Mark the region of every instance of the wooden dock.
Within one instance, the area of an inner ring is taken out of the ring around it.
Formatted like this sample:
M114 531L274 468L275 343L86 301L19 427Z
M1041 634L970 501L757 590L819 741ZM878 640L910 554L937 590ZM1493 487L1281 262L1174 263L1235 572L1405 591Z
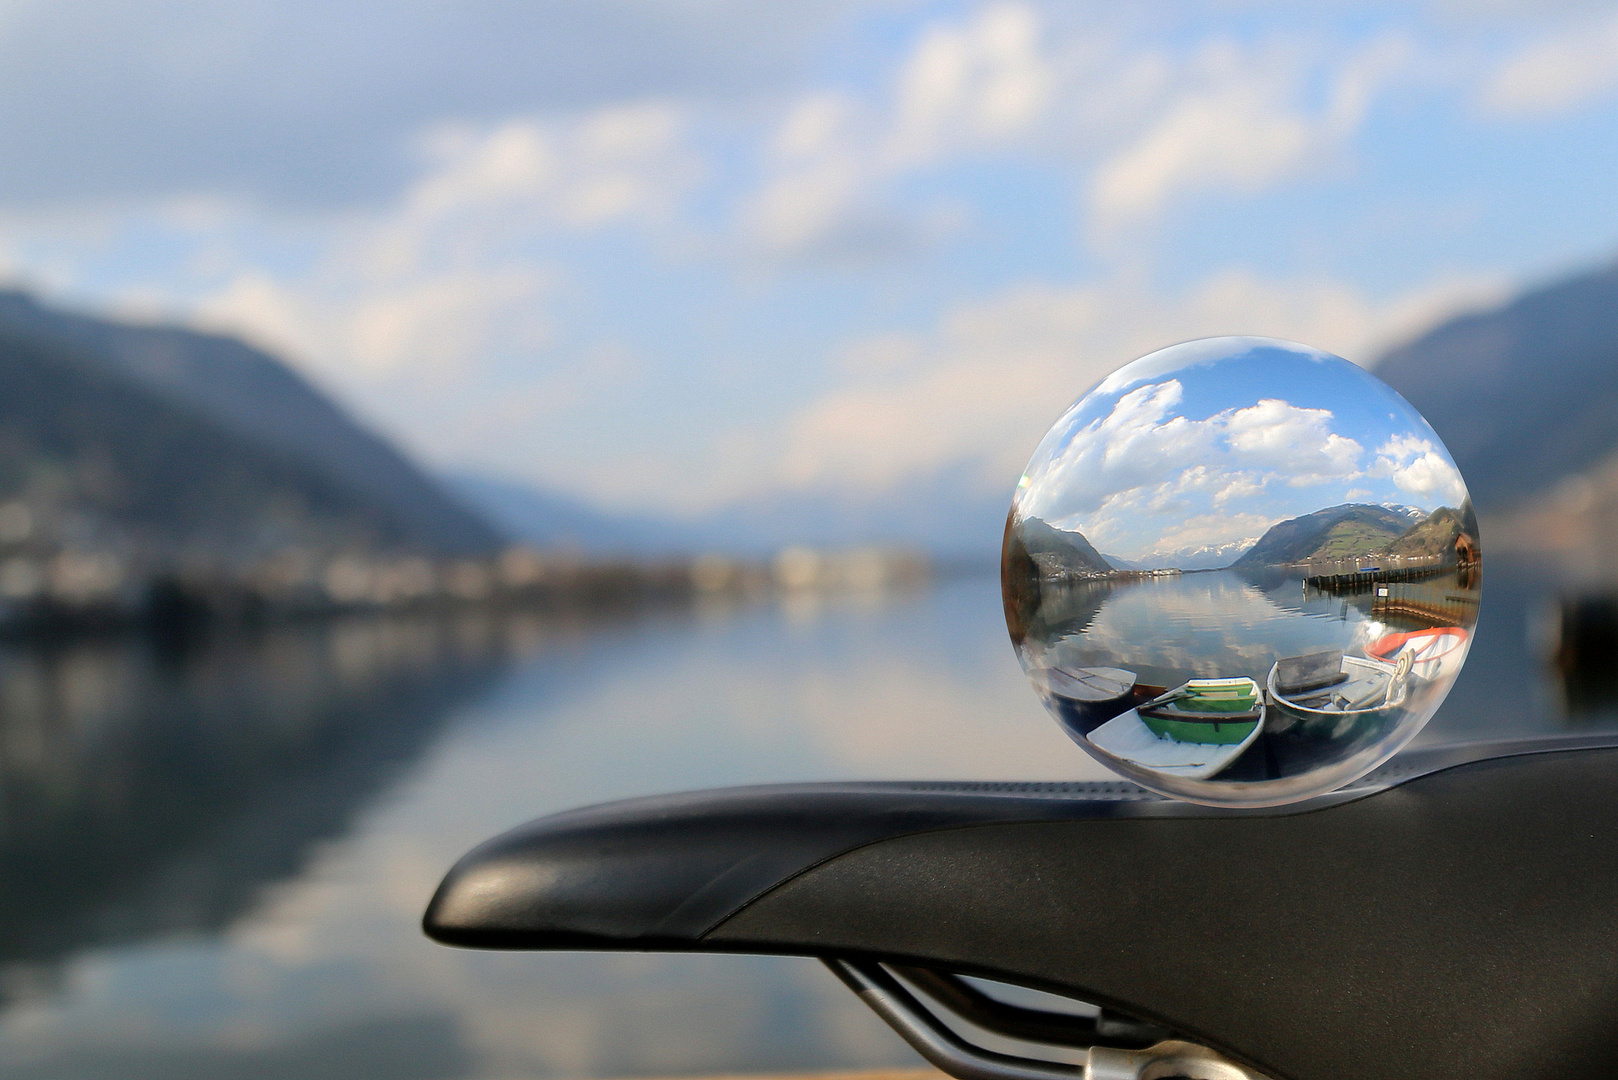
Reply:
M1439 563L1425 565L1370 569L1351 572L1309 576L1304 579L1307 587L1330 593L1357 592L1366 591L1378 584L1418 582L1456 573L1456 566Z
M1470 629L1475 623L1478 615L1480 595L1476 589L1460 589L1424 583L1396 584L1379 587L1372 603L1372 614L1374 618L1402 620L1428 626L1458 626Z

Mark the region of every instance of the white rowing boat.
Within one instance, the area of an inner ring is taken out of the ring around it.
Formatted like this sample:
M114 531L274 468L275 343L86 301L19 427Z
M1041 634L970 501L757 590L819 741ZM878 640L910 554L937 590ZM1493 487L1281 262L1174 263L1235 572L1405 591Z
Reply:
M1281 661L1272 667L1267 679L1268 698L1277 714L1278 730L1300 726L1303 733L1329 739L1339 739L1396 721L1402 712L1412 684L1411 673L1415 657L1406 653L1394 664L1371 658L1343 656L1340 664L1341 678L1329 685L1299 691L1283 692L1280 679Z
M1081 736L1097 725L1115 716L1128 705L1136 683L1136 673L1121 668L1105 667L1050 667L1031 671L1032 680L1043 692L1062 724Z
M1219 773L1246 751L1264 730L1267 707L1261 698L1257 705L1258 720L1239 743L1205 743L1183 742L1160 736L1152 731L1133 707L1088 733L1087 740L1106 753L1130 763L1164 774L1192 779L1207 779Z

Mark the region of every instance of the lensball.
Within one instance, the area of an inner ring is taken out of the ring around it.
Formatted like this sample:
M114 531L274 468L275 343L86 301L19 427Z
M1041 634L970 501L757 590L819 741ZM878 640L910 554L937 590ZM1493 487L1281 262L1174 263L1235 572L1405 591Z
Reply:
M1467 656L1481 595L1477 522L1462 477L1438 436L1414 409L1374 375L1334 355L1283 340L1227 337L1188 342L1152 353L1116 371L1074 403L1044 437L1018 483L1003 537L1002 588L1007 624L1021 664L1044 705L1080 747L1124 777L1161 794L1208 805L1267 806L1302 800L1349 784L1387 760L1423 727L1442 702Z

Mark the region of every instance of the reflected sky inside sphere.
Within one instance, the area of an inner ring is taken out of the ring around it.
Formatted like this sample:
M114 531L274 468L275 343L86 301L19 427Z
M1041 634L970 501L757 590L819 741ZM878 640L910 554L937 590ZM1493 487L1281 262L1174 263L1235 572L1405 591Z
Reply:
M1415 735L1441 702L1469 649L1479 596L1478 530L1464 483L1437 435L1412 407L1374 376L1340 358L1304 346L1260 338L1220 338L1175 345L1121 368L1073 405L1044 437L1019 484L1007 524L1002 572L1007 621L1023 667L1048 709L1081 747L1117 771L1167 795L1216 804L1267 805L1309 797L1364 775Z

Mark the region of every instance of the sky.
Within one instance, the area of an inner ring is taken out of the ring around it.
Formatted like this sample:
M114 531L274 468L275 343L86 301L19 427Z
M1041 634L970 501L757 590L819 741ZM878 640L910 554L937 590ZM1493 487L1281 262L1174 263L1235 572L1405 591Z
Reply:
M1180 344L1147 356L1113 373L1066 412L1043 440L1019 483L1018 511L1083 535L1102 552L1150 567L1227 566L1277 522L1350 502L1413 508L1427 514L1440 506L1460 507L1467 494L1461 475L1431 427L1404 400L1362 369L1328 353L1265 339L1227 339Z
M1259 334L1306 342L1362 363L1439 319L1612 257L1618 247L1618 5L1566 3L949 2L645 0L459 2L0 0L0 277L76 307L238 333L279 353L433 468L477 471L584 496L611 509L689 516L741 501L820 494L869 499L941 482L1008 497L1029 452L1070 401L1120 364L1173 342L1211 334Z

